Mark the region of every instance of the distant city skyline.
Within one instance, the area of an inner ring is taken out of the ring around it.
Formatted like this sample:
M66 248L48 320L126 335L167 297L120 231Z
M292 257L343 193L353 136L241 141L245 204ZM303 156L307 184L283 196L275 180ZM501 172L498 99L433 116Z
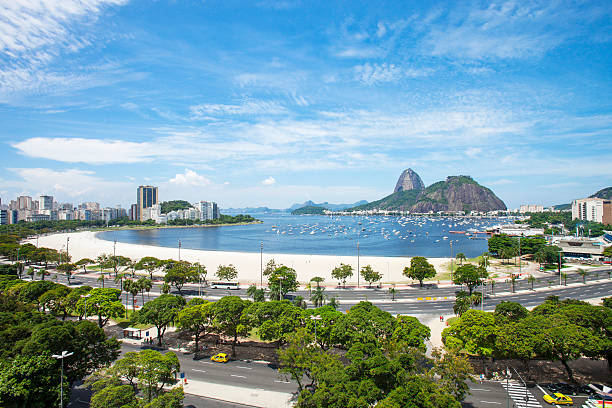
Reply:
M512 209L524 204L554 205L588 196L612 184L612 41L610 26L612 7L609 2L461 2L451 3L266 1L256 2L193 2L125 0L62 1L42 0L37 3L17 0L0 4L0 197L5 201L20 195L50 195L60 202L96 201L105 206L131 207L137 185L159 185L159 200L214 198L221 208L255 206L282 208L304 201L339 203L376 200L391 193L402 170L412 167L428 185L452 175L466 174L491 189Z

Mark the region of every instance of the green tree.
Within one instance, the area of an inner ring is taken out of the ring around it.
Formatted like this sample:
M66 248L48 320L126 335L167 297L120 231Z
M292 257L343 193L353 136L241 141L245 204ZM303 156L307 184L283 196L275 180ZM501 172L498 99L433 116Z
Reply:
M612 258L612 246L609 246L605 248L603 252L603 256L608 258Z
M250 285L247 290L247 296L251 297L252 298L254 302L261 302L265 301L265 292L263 288L257 288L256 285Z
M381 310L369 302L362 301L348 310L348 312L340 319L335 323L336 343L341 345L348 350L353 344L363 343L378 344L386 341L392 336L396 322L392 315L385 311Z
M78 265L71 263L66 263L59 265L56 270L63 272L65 275L69 286L70 284L70 279L74 271L78 269Z
M462 314L460 318L450 323L449 327L445 328L442 333L442 340L446 347L455 350L464 350L469 353L477 356L488 357L493 354L497 327L493 313L484 312L477 310L471 309Z
M177 262L171 264L164 278L165 283L175 287L178 291L180 296L183 296L182 289L186 283L195 283L199 282L199 275L197 269L192 266L189 262L183 261Z
M137 408L138 406L137 399L133 388L129 385L112 385L103 388L97 392L94 393L91 399L91 408Z
M317 355L314 344L314 336L304 328L299 328L294 332L289 334L287 338L287 346L277 351L280 364L280 371L289 375L298 385L298 389L301 393L304 387L303 380L304 376L309 376L313 361Z
M130 279L126 279L123 284L124 290L128 293L132 295L132 297L133 303L132 301L133 311L137 310L136 309L136 302L135 297L137 296L141 289L139 284L138 281Z
M436 273L434 266L428 262L426 258L417 256L412 258L410 267L405 267L403 273L407 278L418 280L421 288L423 285L423 280L429 278L435 277Z
M348 265L341 263L340 266L334 268L331 273L332 277L340 282L342 282L344 288L345 286L346 288L346 280L353 275L353 269L351 265Z
M296 291L298 286L297 277L295 270L286 266L281 266L268 276L268 285L270 292L270 298L273 299L275 298L279 300L283 299L288 292Z
M157 258L148 256L140 259L140 261L134 266L138 270L146 270L149 275L151 282L154 278L153 275L154 271L160 267L160 260Z
M529 275L529 277L527 279L528 281L531 285L531 289L533 292L534 288L534 284L537 280L533 275Z
M315 282L317 287L320 287L320 284L326 280L322 277L315 276L309 281L314 282Z
M455 258L459 263L460 265L467 259L464 253L460 252L461 253L457 253Z
M429 377L441 390L452 395L459 401L463 401L469 392L468 380L474 381L473 375L474 371L472 366L468 358L465 353L461 353L451 350L446 350L443 352L441 348L434 348L432 351L433 365L429 372Z
M163 337L167 328L176 318L179 312L185 305L184 297L166 294L164 294L146 303L145 303L143 307L133 315L132 320L136 323L142 323L151 324L156 327L158 335L158 345L162 347Z
M190 305L179 311L177 319L177 325L179 329L187 331L194 336L195 344L195 353L199 352L199 342L201 337L210 334L213 330L213 324L214 318L212 312L212 303L206 301L203 303L194 305Z
M142 304L144 305L144 293L146 290L148 294L153 287L153 283L151 279L145 277L141 277L137 280L137 284L142 296Z
M392 301L395 301L395 298L397 291L395 288L395 286L391 286L393 287L389 287L388 291L389 293L392 297Z
M468 287L470 295L472 294L474 288L482 283L488 276L486 269L472 264L464 264L456 269L453 278L453 283L461 285L465 284Z
M365 265L367 266L362 267L360 273L364 280L371 286L373 282L376 282L381 280L382 278L382 274L378 272L373 270L373 268L369 265Z
M44 310L48 310L53 316L60 317L65 320L70 311L70 306L68 302L68 296L72 290L65 286L61 285L53 289L49 290L39 297L39 302L43 309Z
M325 303L326 295L324 294L325 288L320 287L316 287L310 298L310 300L313 304L315 308L317 307L321 307Z
M583 280L583 284L586 284L586 277L588 273L586 270L579 268L577 272L581 276Z
M420 323L417 318L410 316L397 316L395 326L393 332L390 338L390 343L400 344L403 348L408 347L414 349L418 349L425 353L426 350L426 346L425 342L430 339L431 331L428 327Z
M327 350L335 344L336 338L336 323L343 318L343 313L336 310L328 305L313 309L304 310L304 317L305 327L310 334L314 336L316 326L316 341L322 350ZM320 319L315 320L310 318L312 316L318 316Z
M111 317L112 318L125 316L126 310L120 300L120 296L121 292L117 289L111 288L94 288L89 293L89 297L79 299L76 306L77 311L81 311L81 310L89 316L98 316L98 324L100 328L107 324Z
M87 265L94 264L95 262L94 260L87 258L83 258L81 259L75 263L75 265L84 267L83 268L83 272L86 273L87 273L87 268L86 270Z
M225 281L229 281L233 280L237 278L238 274L237 268L234 265L230 264L226 266L224 265L219 265L217 270L216 272L216 276L221 280Z
M495 318L503 322L506 321L517 321L522 319L528 316L529 312L526 308L519 303L510 301L501 301L495 308L494 314Z
M43 408L57 406L59 402L60 384L57 363L48 352L42 355L25 356L19 355L13 360L0 360L0 406L7 408L20 408L24 407ZM65 386L65 394L69 392L69 387Z
M253 303L243 310L241 322L246 327L257 327L257 332L261 339L267 341L274 341L281 345L288 334L294 332L302 323L302 310L294 305L290 302L285 300L279 301L259 302Z
M160 395L153 400L148 404L143 407L145 408L183 408L184 391L182 387L176 387L171 390Z
M248 334L250 327L241 319L242 313L252 302L244 300L237 296L225 296L213 304L212 310L214 317L214 325L216 330L222 334L232 338L232 357L236 356L235 350L238 336L243 336Z

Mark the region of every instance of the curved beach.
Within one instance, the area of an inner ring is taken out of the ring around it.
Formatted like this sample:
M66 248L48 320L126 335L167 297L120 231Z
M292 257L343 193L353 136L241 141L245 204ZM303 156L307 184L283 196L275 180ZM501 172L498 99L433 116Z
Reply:
M337 281L331 277L332 269L342 263L352 265L355 271L354 275L346 284L356 283L357 256L343 256L296 254L278 254L263 252L263 265L273 258L277 264L284 264L296 270L299 282L306 283L316 276L325 278L325 284L333 284ZM260 283L261 261L260 253L194 250L181 248L180 259L192 262L199 262L208 269L208 279L212 279L218 266L232 264L238 268L238 280L242 283ZM38 246L64 250L69 237L69 254L74 262L85 257L93 259L104 253L112 255L114 242L97 238L96 232L90 231L62 233L38 237ZM403 257L360 256L359 261L360 266L370 265L383 275L382 283L405 283L409 280L401 274L404 268L410 264L410 257ZM117 242L115 248L116 254L136 260L146 256L152 256L162 259L178 259L178 248L161 247ZM439 273L445 272L451 258L428 258ZM27 241L36 245L36 238Z

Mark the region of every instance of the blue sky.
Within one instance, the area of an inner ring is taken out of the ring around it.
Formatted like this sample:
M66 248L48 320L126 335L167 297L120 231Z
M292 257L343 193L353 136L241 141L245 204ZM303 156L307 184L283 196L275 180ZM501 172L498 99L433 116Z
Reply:
M612 4L606 1L564 1L439 2L275 1L13 0L0 2L0 197L4 203L18 194L49 194L67 202L98 201L106 205L134 203L138 184L159 185L161 199L216 200L222 207L267 205L278 208L306 200L340 202L377 199L391 192L401 171L409 166L419 173L427 185L451 175L468 174L497 193L512 208L524 203L558 204L590 194L612 184Z

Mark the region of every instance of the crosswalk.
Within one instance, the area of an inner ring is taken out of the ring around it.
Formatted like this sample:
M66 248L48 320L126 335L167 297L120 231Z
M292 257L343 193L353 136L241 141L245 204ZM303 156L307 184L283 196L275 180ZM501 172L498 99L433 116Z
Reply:
M542 408L541 404L539 403L533 395L524 385L517 383L511 382L507 383L505 382L500 383L508 393L512 399L514 403L517 408Z

